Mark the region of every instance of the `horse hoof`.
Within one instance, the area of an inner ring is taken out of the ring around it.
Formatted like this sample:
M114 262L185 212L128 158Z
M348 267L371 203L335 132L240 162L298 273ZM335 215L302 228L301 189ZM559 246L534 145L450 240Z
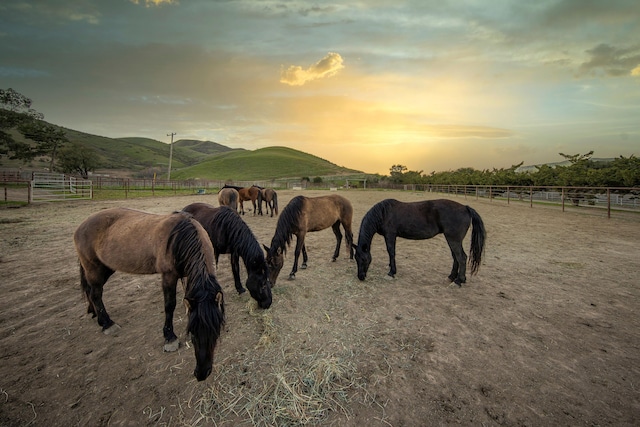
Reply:
M332 262L336 262L337 258L332 258Z
M179 341L177 338L176 340L164 344L163 349L166 352L174 352L178 350L180 345Z
M384 277L386 281L387 280L394 280L395 278L395 276L389 275L389 274Z
M303 263L300 268L303 269L307 269L307 264L305 263Z
M242 288L241 289L237 289L239 295L240 295L246 292L246 289Z
M288 278L288 280L295 280L295 274L290 274Z
M114 323L109 327L105 329L103 329L103 333L106 335L113 335L113 336L117 335L117 334L121 328L120 326Z

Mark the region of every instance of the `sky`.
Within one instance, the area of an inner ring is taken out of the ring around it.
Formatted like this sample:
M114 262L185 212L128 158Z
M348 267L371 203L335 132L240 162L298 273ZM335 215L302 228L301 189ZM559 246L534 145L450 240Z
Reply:
M480 170L507 168L520 163L530 165L564 160L559 153L570 155L594 152L594 158L640 155L640 1L636 0L341 0L317 1L278 0L2 0L0 7L0 89L12 88L33 100L32 108L44 114L46 121L72 129L106 137L145 137L168 143L171 138L209 140L231 147L251 150L271 146L284 146L307 152L344 167L387 175L394 164L427 174L470 167Z

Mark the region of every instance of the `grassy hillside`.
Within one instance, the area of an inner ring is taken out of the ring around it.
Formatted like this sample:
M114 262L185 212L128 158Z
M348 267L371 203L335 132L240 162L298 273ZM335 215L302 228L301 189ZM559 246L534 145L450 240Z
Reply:
M252 180L267 180L292 177L294 178L352 174L361 172L338 166L318 157L285 147L272 147L255 150L233 149L211 141L185 140L174 141L171 179ZM70 141L91 147L95 152L98 158L100 172L118 171L118 175L125 173L146 175L156 173L162 178L166 173L169 161L170 149L169 144L147 138L134 137L118 138L108 138L61 127ZM20 161L3 158L0 167L39 170L47 168L49 164L48 156L42 156L25 165ZM15 130L11 133L16 140L24 140L22 135Z
M197 165L173 171L172 178L181 179L194 178L227 180L225 179L246 180L259 179L264 180L291 177L299 178L304 177L313 178L317 176L338 175L360 172L338 166L321 158L286 147L269 147L250 151L235 151L219 154L205 160Z

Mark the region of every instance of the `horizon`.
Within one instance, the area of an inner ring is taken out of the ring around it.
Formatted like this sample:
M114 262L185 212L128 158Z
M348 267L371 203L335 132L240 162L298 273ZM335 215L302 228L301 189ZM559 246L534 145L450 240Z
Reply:
M179 139L207 140L233 148L253 150L270 146L285 146L325 159L336 165L386 176L394 163L426 173L471 167L478 170L562 161L559 153L582 154L593 151L596 158L640 155L640 49L640 2L630 0L594 1L562 0L528 3L516 1L391 1L316 3L307 1L243 0L228 2L157 0L125 0L118 2L55 0L5 0L0 7L1 88L12 88L33 100L33 108L44 114L46 121L81 132L113 138L142 137L169 144L171 132Z

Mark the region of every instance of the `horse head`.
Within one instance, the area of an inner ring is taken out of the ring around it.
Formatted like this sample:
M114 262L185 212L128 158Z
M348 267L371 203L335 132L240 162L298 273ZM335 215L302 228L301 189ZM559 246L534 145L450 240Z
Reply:
M277 248L273 246L270 248L264 245L263 246L266 251L266 262L268 266L269 272L269 279L272 286L275 286L278 275L283 266L284 262L284 252L282 248Z
M194 371L194 375L198 381L203 381L209 376L212 370L214 352L216 345L224 320L224 299L222 291L220 289L217 293L207 295L203 298L185 297L185 301L188 309L188 319L187 331L190 335L194 349L196 361L196 367Z
M364 281L366 277L367 272L372 260L372 258L369 245L365 243L358 245L353 244L353 249L356 251L354 256L357 264L357 276L359 280Z
M269 270L265 261L264 258L257 258L249 261L247 265L248 276L246 282L246 287L249 291L253 299L257 301L260 308L267 309L271 306L272 300L271 284L269 274Z

